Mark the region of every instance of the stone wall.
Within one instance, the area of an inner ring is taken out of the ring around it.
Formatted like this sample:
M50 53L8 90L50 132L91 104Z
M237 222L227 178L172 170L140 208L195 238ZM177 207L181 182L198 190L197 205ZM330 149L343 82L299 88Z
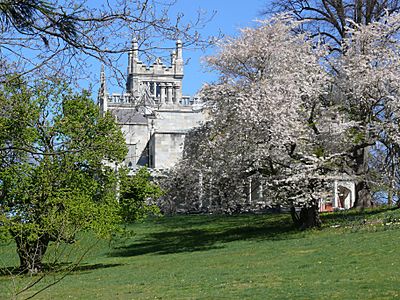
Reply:
M157 132L152 135L150 143L150 152L152 156L149 164L151 168L160 169L168 169L172 167L181 159L184 145L185 133L171 132Z

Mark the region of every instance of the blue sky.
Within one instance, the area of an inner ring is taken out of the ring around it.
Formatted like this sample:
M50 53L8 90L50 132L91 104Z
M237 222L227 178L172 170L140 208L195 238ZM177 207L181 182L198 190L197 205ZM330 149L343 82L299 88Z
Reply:
M215 11L215 15L212 20L206 23L204 27L198 30L202 36L214 36L221 32L222 34L230 36L235 35L239 32L239 28L254 26L255 24L254 19L261 18L260 13L268 0L178 0L176 4L171 11L171 20L176 13L180 12L184 13L183 23L196 19L199 10L205 11L211 16ZM192 96L201 88L204 83L213 81L217 78L217 74L208 72L202 63L202 57L215 53L217 49L209 47L205 52L199 49L184 49L183 52L184 59L187 63L184 67L183 91L184 95ZM114 86L109 77L108 84L109 92L122 92L122 87ZM94 62L94 72L99 75L100 69L100 65ZM126 70L127 58L127 54L122 60L124 63L123 70ZM94 85L94 92L99 86ZM169 57L169 51L164 54ZM167 45L165 46L171 46L175 43ZM165 61L166 65L170 62Z
M205 28L200 31L204 36L211 35L216 35L220 31L226 35L234 35L238 33L239 28L254 26L254 19L261 18L260 13L266 4L267 0L179 0L174 10L183 12L186 19L195 18L196 14L199 9L205 10L211 14L214 10L216 14L212 20L206 24ZM185 67L185 76L183 84L183 92L187 95L193 95L205 82L209 82L217 79L216 74L212 74L206 71L201 62L201 56L210 55L217 50L212 48L205 53L200 50L196 50L185 49L183 53L185 60L189 58L189 62Z

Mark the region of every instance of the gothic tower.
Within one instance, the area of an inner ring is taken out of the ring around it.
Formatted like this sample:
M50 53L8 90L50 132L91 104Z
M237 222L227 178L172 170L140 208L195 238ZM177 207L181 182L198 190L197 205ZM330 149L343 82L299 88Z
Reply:
M178 40L174 49L170 55L170 66L165 65L159 57L152 65L148 66L140 61L138 42L133 39L131 48L128 54L126 93L122 94L108 94L107 91L104 67L102 67L100 77L101 84L99 89L98 102L102 112L109 111L117 120L125 137L128 153L124 163L133 170L138 166L147 166L155 172L171 168L182 156L184 140L187 132L204 121L205 117L202 110L198 110L197 98L182 95L183 64L182 47L182 42Z

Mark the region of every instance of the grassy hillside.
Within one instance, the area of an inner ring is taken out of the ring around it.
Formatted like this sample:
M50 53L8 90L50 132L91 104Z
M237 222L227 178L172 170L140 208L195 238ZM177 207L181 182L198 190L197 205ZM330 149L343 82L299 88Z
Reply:
M150 219L143 223L129 226L136 235L115 239L110 242L96 241L88 234L85 239L73 248L65 248L65 261L74 261L90 246L91 250L78 268L67 275L62 281L40 293L36 299L276 299L392 299L400 297L400 260L398 256L398 246L400 242L400 227L397 223L400 213L396 210L375 210L362 213L353 212L323 215L324 226L322 230L299 232L292 229L289 215L191 216L181 216ZM0 280L0 299L10 299L15 290L19 290L37 278L23 278L8 275L18 263L13 245L0 245L0 262L2 266ZM64 272L57 272L47 276L27 291L19 295L19 299L24 299L61 276Z

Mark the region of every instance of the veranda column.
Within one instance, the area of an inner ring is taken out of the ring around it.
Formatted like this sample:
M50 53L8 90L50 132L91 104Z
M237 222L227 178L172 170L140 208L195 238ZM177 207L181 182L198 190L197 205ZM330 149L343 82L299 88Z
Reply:
M248 182L249 184L249 188L248 203L251 204L252 202L252 178L249 178Z
M155 102L157 98L157 83L155 82L152 83L153 87L153 96Z
M161 104L165 104L165 84L163 83L158 84L160 85L160 102Z
M336 179L334 182L334 195L333 208L337 208L338 206L338 182Z
M258 191L258 195L259 201L262 201L263 199L263 192L264 194L263 186L263 182L260 178L260 182Z
M171 83L167 83L167 102L168 104L172 104L173 103L172 94L172 85Z
M182 93L181 88L179 84L180 83L176 83L174 84L175 96L175 102L178 103L179 103L180 100L181 102L182 97Z
M203 206L203 175L200 171L199 176L198 182L199 186L199 191L198 195L199 207L202 208Z

